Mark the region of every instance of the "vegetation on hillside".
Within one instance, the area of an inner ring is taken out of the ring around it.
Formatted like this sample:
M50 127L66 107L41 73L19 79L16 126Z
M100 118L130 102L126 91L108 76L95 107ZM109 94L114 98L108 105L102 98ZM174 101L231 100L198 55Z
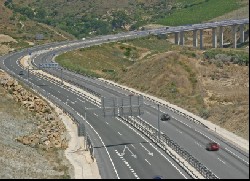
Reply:
M24 0L20 1L6 0L4 5L16 13L20 13L22 22L28 19L34 20L52 26L57 27L79 38L98 35L115 33L119 31L138 29L149 23L159 23L165 25L178 25L194 23L199 23L219 16L236 9L242 6L242 3L234 0L183 0L161 0L157 1L149 0L104 0L84 0L86 1L78 0L60 0L54 1L46 0L40 1ZM11 17L15 19L15 14Z
M0 44L0 48L2 53L8 53L8 51L16 50L33 46L34 45L57 41L62 41L67 39L71 39L75 38L71 35L59 29L50 27L44 24L39 23L35 21L25 18L25 16L19 13L14 12L8 8L7 9L4 5L8 1L0 0L0 8L1 6L0 15L0 34L7 35L14 39L14 41L8 42L10 41L5 41L1 38ZM39 35L43 35L42 39L37 39L38 34Z
M248 90L246 86L248 81L247 77L248 63L246 65L249 56L244 49L239 49L235 50L229 49L212 49L204 52L188 47L182 47L174 45L163 39L159 39L153 36L123 41L95 46L84 49L75 50L56 57L56 61L65 67L81 73L104 78L109 79L163 99L173 104L177 105L202 117L223 126L241 136L246 137L246 130L242 127L237 131L231 129L226 123L233 121L231 125L239 124L237 120L232 112L238 112L242 114L241 120L244 124L248 119L246 112L242 112L243 108L247 110L248 103L244 102L248 97ZM236 89L240 92L234 91L237 86L239 83L240 87ZM235 82L233 77L237 77L238 83ZM241 66L235 66L236 63ZM243 105L238 107L235 105ZM225 57L220 60L217 59ZM241 77L237 76L244 75Z
M169 16L165 17L164 18L157 21L157 23L170 26L176 26L180 25L191 24L200 23L214 18L220 16L233 10L237 9L243 5L238 1L232 0L201 0L191 0L185 1L179 0L180 4L183 3L181 7L182 8L174 7L175 11L172 9Z

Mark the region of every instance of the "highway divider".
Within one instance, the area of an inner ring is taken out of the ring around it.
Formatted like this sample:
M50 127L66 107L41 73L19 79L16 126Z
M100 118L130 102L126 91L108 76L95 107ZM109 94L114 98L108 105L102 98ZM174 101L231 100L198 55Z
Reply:
M156 104L158 104L165 107L175 113L184 117L193 122L197 124L199 124L206 128L208 128L200 119L196 118L194 118L195 116L183 109L171 104L164 101L165 103L162 102L157 100L152 96L150 96L135 90L130 88L126 88L126 87L113 82L108 80L102 79L104 78L99 78L99 80L113 86L120 88L120 89L128 91L135 95L140 95L147 100L148 100Z
M194 178L198 178L199 179L203 178L210 179L218 179L218 177L214 174L205 166L201 163L193 156L168 137L167 135L162 133L158 134L158 130L145 121L138 117L131 117L127 116L129 117L118 117L132 126L134 127L146 136L175 160L182 167ZM190 166L194 168L197 170L193 170L189 165L192 165ZM180 159L178 155L182 157ZM159 139L158 135L160 135Z

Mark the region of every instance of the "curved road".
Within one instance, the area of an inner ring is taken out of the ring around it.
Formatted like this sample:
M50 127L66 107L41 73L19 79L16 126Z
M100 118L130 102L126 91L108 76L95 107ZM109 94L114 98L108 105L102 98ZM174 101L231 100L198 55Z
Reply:
M117 118L103 118L97 110L98 106L88 101L85 97L63 87L60 84L49 81L41 77L39 78L30 73L30 81L36 87L41 90L45 90L44 95L56 97L59 104L63 104L80 116L84 117L84 107L95 108L93 111L87 111L87 130L90 135L95 148L98 164L102 178L151 178L155 175L162 175L168 178L190 178L190 176L170 157L147 139ZM167 135L195 157L218 177L227 179L240 178L249 178L249 154L231 144L213 132L205 128L190 121L183 117L172 112L165 107L160 107L161 112L169 113L173 119L167 122L160 122L161 131ZM93 45L129 37L140 36L147 36L148 32L136 32L136 34L123 33L115 35L109 35L83 41L79 41L63 42L46 45L2 56L0 62L1 68L10 71L16 74L22 69L17 60L26 55L32 52L34 65L39 65L39 63L51 62L54 56L69 50ZM122 97L127 96L129 92L107 84L99 80L86 77L64 70L63 73L63 79L75 82L105 97ZM158 116L157 107L153 102L146 100L144 107L144 114L141 118L157 128L157 120ZM222 148L216 152L209 152L205 150L205 144L211 140L218 142ZM60 71L48 69L48 71L60 77ZM19 78L27 81L27 71L24 69L25 75Z

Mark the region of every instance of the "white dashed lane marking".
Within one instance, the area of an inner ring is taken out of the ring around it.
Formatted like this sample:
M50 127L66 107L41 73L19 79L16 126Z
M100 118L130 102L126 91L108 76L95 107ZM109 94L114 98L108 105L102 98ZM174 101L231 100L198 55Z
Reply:
M150 165L151 165L149 161L146 159L144 160Z
M222 162L223 164L227 164L219 158L217 159Z

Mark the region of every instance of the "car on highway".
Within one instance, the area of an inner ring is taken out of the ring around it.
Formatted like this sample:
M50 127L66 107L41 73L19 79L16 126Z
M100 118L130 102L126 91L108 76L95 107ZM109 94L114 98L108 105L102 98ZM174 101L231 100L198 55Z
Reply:
M21 71L20 70L19 75L24 75L24 73L25 72Z
M164 112L161 116L161 120L163 121L167 121L171 119L170 115L169 115L165 113Z
M164 177L159 175L157 175L152 178L154 179L164 179Z
M206 144L206 150L211 151L218 151L220 147L218 143L214 142L210 142Z

